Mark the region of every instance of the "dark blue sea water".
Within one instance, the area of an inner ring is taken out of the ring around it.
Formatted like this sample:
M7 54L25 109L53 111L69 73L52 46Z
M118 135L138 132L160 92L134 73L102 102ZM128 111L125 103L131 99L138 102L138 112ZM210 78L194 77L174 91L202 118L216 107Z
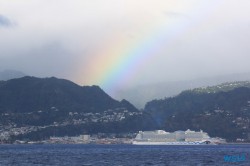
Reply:
M162 166L168 165L172 166L185 165L195 166L196 165L200 166L215 165L243 165L250 166L250 145L225 145L211 146L207 145L203 146L149 146L127 145L0 145L0 166L34 166L89 166L143 166L143 165L147 166L151 165ZM227 156L226 161L225 156Z

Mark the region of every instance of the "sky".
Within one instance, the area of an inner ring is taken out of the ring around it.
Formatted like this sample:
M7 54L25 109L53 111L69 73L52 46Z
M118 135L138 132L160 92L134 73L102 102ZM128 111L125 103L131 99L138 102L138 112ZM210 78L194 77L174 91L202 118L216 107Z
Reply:
M29 75L40 77L49 77L53 76L68 79L80 85L98 85L108 93L113 95L121 89L143 84L194 79L201 77L246 72L250 72L250 0L244 0L115 0L0 0L0 70L10 69L21 71Z

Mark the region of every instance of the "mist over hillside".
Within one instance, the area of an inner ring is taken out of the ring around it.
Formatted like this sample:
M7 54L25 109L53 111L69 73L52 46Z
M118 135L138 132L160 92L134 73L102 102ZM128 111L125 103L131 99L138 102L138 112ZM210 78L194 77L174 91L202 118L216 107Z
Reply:
M113 97L120 99L125 98L138 108L140 109L144 108L145 105L148 101L156 99L160 99L177 95L183 91L186 90L202 87L204 87L216 85L227 82L242 81L249 81L250 79L250 72L246 73L242 73L226 75L223 75L211 77L207 77L191 80L180 81L166 82L137 86L127 89L119 90L121 91L116 94L118 95Z
M250 81L250 72L246 72L248 73L241 73L224 75L220 75L212 77L205 77L191 80L175 81L164 82L156 83L141 85L130 86L130 88L125 88L118 91L116 95L111 97L118 100L126 99L136 107L139 109L143 109L146 103L149 101L156 99L160 99L175 96L182 92L182 91L187 90L203 87L212 86L227 82L242 81ZM28 75L24 73L23 72L11 69L5 69L7 70L0 71L0 81L4 81L16 78L20 78ZM87 85L83 85L81 86L85 86Z
M0 79L1 81L5 81L15 78L20 78L26 76L27 76L27 75L20 71L14 70L2 70L4 71L0 71Z

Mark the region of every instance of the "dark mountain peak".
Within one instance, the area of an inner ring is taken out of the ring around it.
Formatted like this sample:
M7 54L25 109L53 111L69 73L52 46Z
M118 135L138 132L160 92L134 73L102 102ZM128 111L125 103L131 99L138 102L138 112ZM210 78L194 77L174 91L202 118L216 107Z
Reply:
M68 112L72 111L83 112L102 112L108 109L114 109L118 107L124 107L123 104L113 99L108 95L98 86L80 86L70 81L63 79L59 79L55 77L44 78L40 78L28 76L25 77L14 79L0 83L0 112L25 112L41 110L47 110L53 107L60 108L61 111ZM133 107L127 104L125 108L132 109Z
M59 79L55 77L41 78L28 76L17 79L14 79L7 81L0 82L0 130L7 128L13 140L30 139L43 139L50 136L79 135L85 133L115 133L134 132L141 130L152 129L155 125L153 120L149 114L140 112L131 104L126 100L119 101L115 100L103 91L100 87L95 85L91 86L80 86L70 81L63 79ZM18 135L13 133L9 125L19 129L14 131L21 131ZM26 126L25 131L23 130L22 126Z
M129 108L129 110L133 111L137 111L137 108L130 103L130 102L124 99L122 100L121 101L121 105L127 108Z
M126 99L122 99L121 102L122 103L126 104L129 103Z
M50 77L40 78L32 76L23 76L25 77L13 79L12 82L13 80L16 81L35 81L40 82L55 83L65 83L76 84L70 81L65 79L61 79L54 77Z

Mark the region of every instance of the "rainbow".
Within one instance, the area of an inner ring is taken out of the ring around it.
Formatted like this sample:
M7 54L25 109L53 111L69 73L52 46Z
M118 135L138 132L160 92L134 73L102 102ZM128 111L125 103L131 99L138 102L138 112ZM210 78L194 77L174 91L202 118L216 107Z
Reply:
M193 32L195 26L192 24L200 24L198 23L181 23L176 26L176 22L170 21L161 21L157 20L149 25L144 25L141 31L137 37L131 39L127 36L124 37L124 34L115 34L110 38L112 39L104 43L108 43L101 48L93 54L84 69L80 69L86 71L84 79L88 81L87 84L94 84L98 85L102 88L112 96L116 96L116 91L128 85L135 80L140 78L140 73L151 63L160 56L171 56L169 55L164 55L164 50L171 48L175 41L183 35L191 31ZM77 77L83 77L82 75Z
M158 28L157 26L158 30L153 30L150 35L142 36L132 42L130 40L125 42L118 42L118 44L115 44L116 40L114 42L110 41L110 47L105 47L110 49L103 51L103 50L98 53L94 57L88 64L85 68L87 71L91 71L88 78L91 82L100 86L111 95L115 96L116 91L123 87L124 87L136 78L141 71L161 53L168 46L168 42L165 38L167 34L162 33L168 30L164 27ZM179 33L176 29L174 33ZM172 34L169 38L175 36Z

